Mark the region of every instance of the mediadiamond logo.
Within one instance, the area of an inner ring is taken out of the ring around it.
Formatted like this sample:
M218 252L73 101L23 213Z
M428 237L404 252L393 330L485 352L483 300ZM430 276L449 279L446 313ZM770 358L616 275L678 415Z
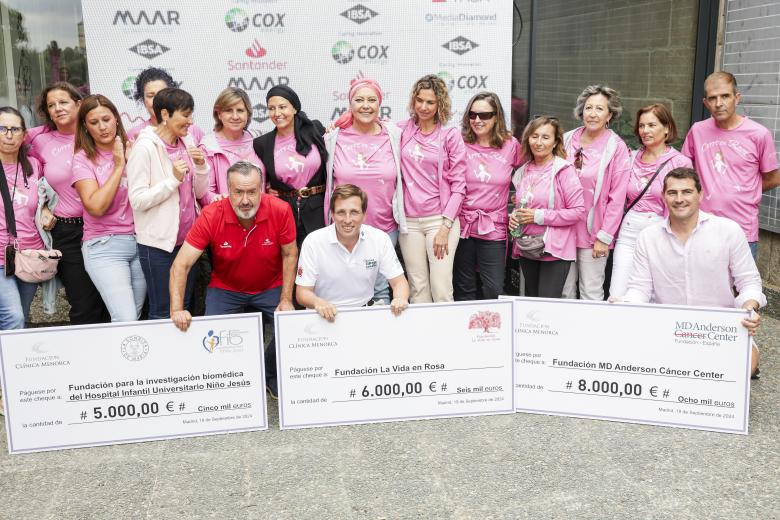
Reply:
M340 64L344 64L348 63L353 59L355 52L351 44L347 41L339 40L333 47L331 51L333 59Z
M239 8L233 8L228 11L225 17L225 23L230 30L234 32L241 32L248 28L249 22L249 18L246 12Z
M129 76L122 82L121 89L123 93L128 99L133 100L133 95L135 91L135 87L136 77L134 76Z

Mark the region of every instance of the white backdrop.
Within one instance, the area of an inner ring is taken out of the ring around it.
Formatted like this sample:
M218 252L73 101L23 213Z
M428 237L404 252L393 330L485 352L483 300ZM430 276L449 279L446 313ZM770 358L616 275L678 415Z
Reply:
M384 90L383 116L396 120L408 118L407 105L411 84L424 74L438 73L448 84L453 102L453 124L457 124L471 95L484 89L498 93L507 113L510 106L511 72L512 0L403 0L383 1L309 0L175 1L83 0L84 27L87 44L91 92L104 94L118 105L128 129L147 117L144 107L130 99L137 73L150 66L166 69L196 99L195 122L207 132L214 126L211 113L215 97L227 85L246 89L254 105L252 129L256 134L272 129L265 107L265 94L271 86L285 82L299 94L305 113L327 124L347 108L346 94L351 80L361 76L376 79Z

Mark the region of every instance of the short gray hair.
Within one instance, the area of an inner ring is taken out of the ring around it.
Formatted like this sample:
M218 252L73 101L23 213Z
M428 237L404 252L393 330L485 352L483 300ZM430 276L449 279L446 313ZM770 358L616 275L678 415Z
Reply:
M622 113L623 107L618 92L611 88L601 85L590 85L584 89L577 99L573 114L577 120L582 120L585 106L587 99L592 96L600 94L604 96L608 99L608 108L612 116L612 121L617 121Z
M242 160L235 163L229 167L226 174L228 182L230 178L231 173L236 173L243 176L250 176L254 172L256 172L260 179L262 185L263 177L260 167L249 161Z

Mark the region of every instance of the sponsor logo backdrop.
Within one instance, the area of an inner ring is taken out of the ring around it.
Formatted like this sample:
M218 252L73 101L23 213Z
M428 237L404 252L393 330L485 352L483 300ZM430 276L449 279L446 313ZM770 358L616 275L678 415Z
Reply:
M297 0L175 1L82 0L92 92L107 95L123 113L128 130L148 117L142 105L131 100L136 74L150 66L165 68L196 99L195 122L207 132L213 127L212 108L217 94L228 85L246 89L253 103L253 121L249 129L258 134L273 129L264 101L268 89L277 84L287 84L299 93L305 113L327 124L348 108L347 93L351 81L362 76L376 79L384 89L383 117L398 120L406 119L408 98L412 83L425 74L439 74L450 88L454 112L451 124L457 125L469 98L481 89L497 92L507 110L510 103L512 4L509 0L482 2L427 0L396 0L392 2L327 0L315 3Z

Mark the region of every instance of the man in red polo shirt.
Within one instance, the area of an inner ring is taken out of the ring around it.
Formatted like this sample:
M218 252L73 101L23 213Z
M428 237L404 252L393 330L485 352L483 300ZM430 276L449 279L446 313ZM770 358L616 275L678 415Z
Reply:
M189 328L192 316L182 307L187 275L208 245L212 254L212 271L206 297L205 315L235 314L255 310L262 311L265 322L272 323L274 310L293 311L292 292L297 264L296 228L291 209L287 203L276 198L262 195L261 174L257 167L247 161L239 161L227 170L229 196L206 206L191 228L172 266L169 286L171 319L178 328L185 332ZM272 396L276 397L275 350L272 345L265 352L266 384Z

